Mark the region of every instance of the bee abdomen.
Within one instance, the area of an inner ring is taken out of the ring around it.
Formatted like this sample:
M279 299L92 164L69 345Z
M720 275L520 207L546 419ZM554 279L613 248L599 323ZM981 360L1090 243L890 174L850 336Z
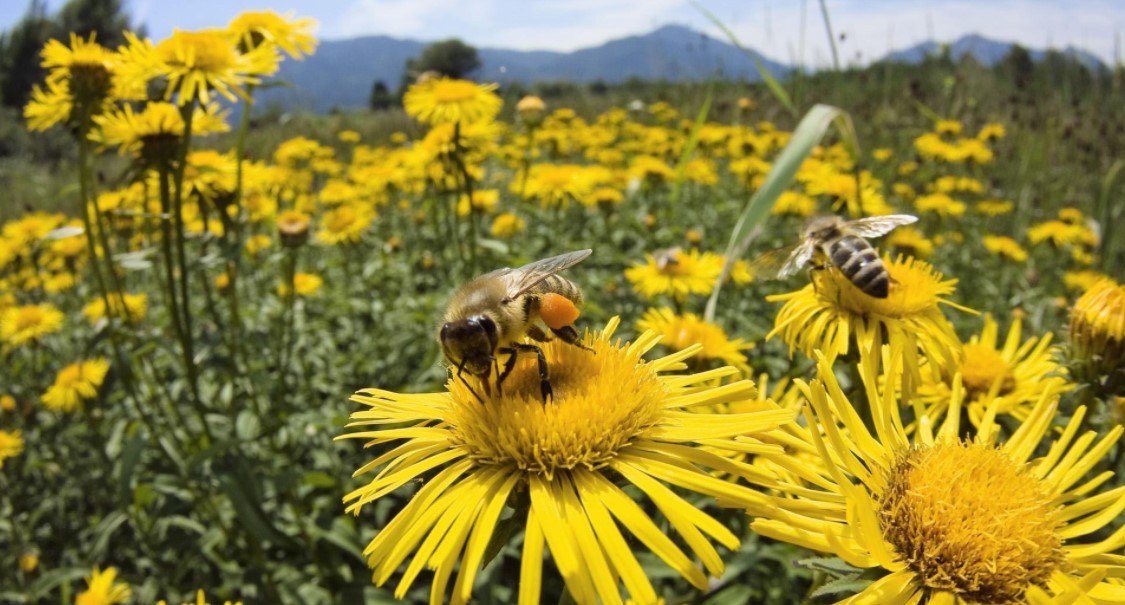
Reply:
M889 290L889 276L884 265L874 248L863 238L851 234L833 242L829 252L832 263L859 289L870 296L877 298L886 298Z
M580 288L572 282L558 275L550 275L534 288L535 292L541 294L552 293L560 295L580 306L583 302L583 294Z

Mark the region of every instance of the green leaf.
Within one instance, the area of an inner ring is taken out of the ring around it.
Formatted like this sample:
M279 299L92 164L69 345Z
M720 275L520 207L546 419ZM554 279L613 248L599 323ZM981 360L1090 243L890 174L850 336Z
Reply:
M815 598L828 595L855 594L862 591L872 584L875 580L855 575L850 575L829 582L819 587L811 593L810 597Z
M835 123L853 156L858 157L859 149L855 131L849 115L844 110L829 105L817 104L804 116L785 147L774 162L762 185L752 196L735 225L725 252L726 260L723 271L707 304L705 315L706 321L713 321L718 298L722 284L729 275L731 267L757 235L779 196L790 186L802 163L819 143L830 126Z
M27 592L28 602L34 602L45 597L63 583L82 580L89 573L89 569L72 567L46 570L28 587Z
M862 570L849 564L838 557L813 557L796 561L797 565L824 572L836 577L860 573Z
M119 475L120 481L119 498L123 505L129 502L132 489L133 473L147 445L147 438L144 430L140 429L135 432L126 444L121 456Z
M743 585L729 585L710 595L702 603L702 605L741 605L752 602L755 595L754 589L749 586Z
M87 552L88 557L92 560L97 561L102 560L107 551L110 540L114 533L128 520L128 516L124 512L118 511L110 512L95 528L95 538L93 543Z
M235 424L236 434L241 441L251 441L255 440L259 437L261 430L261 422L257 415L249 410L243 410L237 415Z

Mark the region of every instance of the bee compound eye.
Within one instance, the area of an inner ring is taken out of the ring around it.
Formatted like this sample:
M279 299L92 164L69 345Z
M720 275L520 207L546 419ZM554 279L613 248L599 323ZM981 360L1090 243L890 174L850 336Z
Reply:
M441 327L439 333L439 339L444 341L448 338L451 330L451 323L444 323Z

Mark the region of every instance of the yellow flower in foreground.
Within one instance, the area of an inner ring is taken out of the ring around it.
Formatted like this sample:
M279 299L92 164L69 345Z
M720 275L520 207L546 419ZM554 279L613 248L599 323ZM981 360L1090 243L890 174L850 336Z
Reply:
M55 382L42 397L43 404L50 409L65 412L72 412L82 406L84 402L95 397L109 370L109 363L104 357L92 360L77 362L66 367L58 373Z
M206 599L205 593L202 589L198 589L196 595L196 600L189 602L184 602L180 605L211 605L211 602ZM236 601L224 600L222 605L242 605L242 601ZM168 605L167 601L162 599L157 602L157 605Z
M0 468L1 470L5 459L12 458L22 453L24 446L24 441L19 431L8 432L4 430L0 430Z
M986 235L982 237L982 242L984 246L988 251L1000 256L1005 257L1017 263L1022 263L1026 261L1028 257L1028 253L1020 244L1010 237L1004 236Z
M737 437L766 434L795 417L796 411L773 409L753 413L716 415L695 409L753 396L752 384L745 380L717 387L714 379L738 373L732 368L694 375L665 375L697 352L693 348L651 362L641 359L660 339L650 331L631 344L610 341L618 322L615 318L601 334L587 335L584 342L594 353L554 340L543 345L555 397L543 402L535 355L522 355L500 394L495 387L480 402L461 380L450 380L447 392L404 395L376 389L362 390L352 399L370 408L353 414L351 426L360 430L340 437L360 439L384 452L358 470L357 475L379 471L371 482L344 497L352 514L425 476L420 488L365 549L376 585L382 585L406 564L395 594L402 599L423 568L434 571L430 603L442 602L455 569L460 570L452 587L452 603L469 603L475 578L510 496L521 493L515 519L524 528L518 603L540 604L544 554L547 549L577 603L622 603L621 584L635 603L655 603L658 596L633 550L643 545L700 590L708 588L708 575L719 578L725 566L709 538L733 550L739 538L677 492L681 490L720 499L724 505L745 507L761 500L760 493L713 475L714 470L749 478L765 478L751 467L701 449L699 442L734 451L771 451L780 455L781 448ZM475 392L486 393L478 379L466 377ZM658 511L665 520L658 524L651 516Z
M831 361L848 353L854 339L861 356L872 354L879 356L883 343L897 345L906 354L902 388L911 394L921 378L921 351L938 372L955 367L960 363L961 344L950 323L944 316L939 305L950 305L965 311L971 311L942 297L953 293L957 280L946 280L927 263L913 258L901 256L892 261L888 256L883 259L891 278L888 296L882 299L869 296L856 287L835 268L812 272L814 282L795 292L767 297L770 302L785 302L767 339L779 336L789 345L790 353L798 349L812 359L818 349Z
M240 52L229 31L220 29L189 31L175 29L172 35L154 46L150 41L140 39L130 32L125 33L129 45L122 50L127 62L136 66L138 79L161 77L168 79L163 100L168 101L178 94L177 105L185 105L196 100L205 105L212 100L212 93L217 93L233 103L239 98L247 99L246 86L260 83L261 76L269 76L277 71L280 57L274 45L261 45L245 52Z
M144 319L147 309L147 294L139 294L123 293L119 299L116 293L110 293L110 306L115 317L125 316L126 320L131 323L139 322ZM91 324L95 324L106 316L105 311L106 307L104 298L98 297L83 307L82 313L87 317ZM125 313L122 312L121 304L122 298L124 302Z
M298 272L294 275L293 282L293 287L297 295L305 297L314 295L323 286L323 279L317 275L308 273ZM288 285L282 283L278 288L278 294L281 296L288 296L290 291Z
M741 339L729 339L723 329L718 325L706 321L697 315L690 313L677 315L671 308L649 309L637 324L638 331L652 331L662 337L661 344L674 351L680 351L699 345L697 353L691 358L699 361L718 360L745 371L749 371L746 355L742 352L753 348L755 344L746 342Z
M109 567L104 572L95 567L87 578L88 589L78 594L75 600L75 605L111 605L127 602L132 596L131 590L128 584L123 582L119 583L115 582L117 571L115 567Z
M1049 332L1041 337L1033 337L1021 342L1021 319L1014 319L1004 342L999 342L998 325L990 315L986 315L981 333L973 336L963 348L963 359L959 366L937 380L927 379L918 390L917 400L927 405L926 412L931 418L938 418L948 409L955 372L960 374L969 416L974 425L979 425L988 409L994 407L997 414L1009 414L1022 421L1026 420L1034 404L1047 392L1058 394L1071 390L1074 386L1066 379L1066 371L1055 358L1058 350L1050 345L1053 335Z
M496 116L502 105L502 100L493 92L498 88L496 84L483 85L469 81L442 77L429 79L417 83L409 87L402 99L406 113L424 123L432 125L463 123L490 120Z
M64 317L58 309L49 303L39 305L30 305L11 307L0 313L0 341L14 347L18 347L28 343L36 341L47 335L57 332L61 329Z
M677 248L646 255L646 262L626 269L625 276L633 285L634 289L644 297L651 299L663 294L668 294L678 301L684 301L689 294L709 295L723 271L724 260L723 256L712 252L700 252L698 248L686 253Z
M799 384L811 405L804 408L808 424L820 429L790 428L805 441L791 446L821 454L797 464L772 455L766 455L800 479L782 479L770 486L778 493L763 507L749 511L757 517L751 527L762 535L840 557L850 565L883 575L845 603L975 604L1046 603L1052 595L1061 603L1076 603L1082 594L1097 603L1120 603L1125 597L1125 587L1101 581L1107 571L1117 570L1116 555L1125 545L1125 527L1104 535L1099 531L1125 511L1125 485L1092 497L1087 495L1112 476L1110 471L1082 481L1105 457L1124 431L1119 425L1098 441L1093 433L1077 436L1086 408L1079 407L1050 449L1040 449L1040 442L1051 430L1058 403L1057 394L1043 394L1015 434L1003 441L991 407L971 440L962 441L959 423L962 389L954 385L949 412L937 430L926 416L912 442L904 432L898 404L891 390L881 393L875 388L878 371L870 359L859 368L875 425L872 432L841 390L830 363L820 355L816 381ZM902 354L892 345L891 359Z
M291 57L299 60L315 51L317 40L311 32L317 25L316 19L308 18L294 18L291 12L283 16L271 11L246 11L235 17L228 25L228 30L238 40L242 50L252 49L265 44L272 44L282 49Z
M170 162L178 151L180 138L184 136L185 124L179 109L174 104L159 102L149 102L141 112L135 112L130 104L121 109L93 118L98 127L90 135L90 139L105 146L118 146L120 155L130 154L152 163ZM218 113L214 108L198 108L194 109L192 133L196 135L228 131L229 127L223 119L225 114Z

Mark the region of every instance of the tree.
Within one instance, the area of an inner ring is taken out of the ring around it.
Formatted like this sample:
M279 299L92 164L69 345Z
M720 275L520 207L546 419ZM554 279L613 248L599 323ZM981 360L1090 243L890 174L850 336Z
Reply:
M21 108L28 102L33 84L43 81L45 70L39 65L41 49L54 31L54 25L47 15L45 2L41 0L32 0L26 13L14 27L0 37L0 102L7 106Z
M87 38L92 33L96 33L96 41L103 46L112 49L125 43L123 32L127 30L138 31L129 24L129 17L124 12L121 0L72 0L60 9L56 19L59 30L65 38L71 31Z
M451 78L463 78L482 65L476 48L466 44L457 38L452 38L430 44L424 49L419 57L408 60L406 64L407 72L412 72L415 77L427 71L432 71Z
M1002 58L998 65L999 70L1007 73L1017 88L1022 89L1026 88L1031 79L1034 68L1033 60L1028 50L1019 44L1013 44L1006 55Z
M390 108L396 105L396 99L391 93L385 82L381 80L376 80L373 85L372 90L369 96L369 106L372 111L382 111Z

